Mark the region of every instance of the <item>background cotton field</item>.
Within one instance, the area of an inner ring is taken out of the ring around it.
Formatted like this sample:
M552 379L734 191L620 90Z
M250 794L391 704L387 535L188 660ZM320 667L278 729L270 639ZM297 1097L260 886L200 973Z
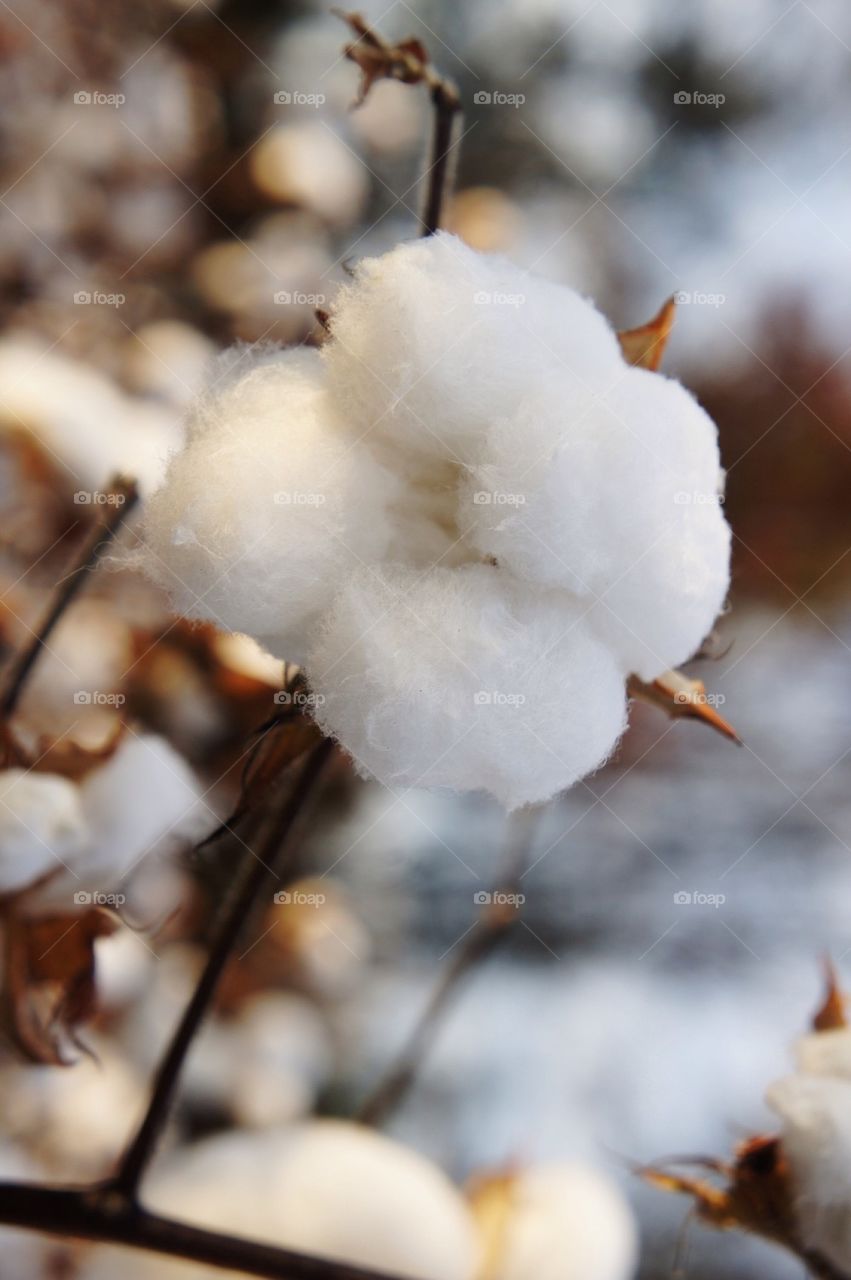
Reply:
M151 0L143 6L16 0L0 7L0 299L0 934L1 1280L239 1274L440 1280L640 1280L851 1276L851 1054L843 989L851 985L849 755L851 309L848 304L851 18L839 0L787 5L577 0L364 3L359 20L310 3ZM27 1189L106 1184L93 1198Z

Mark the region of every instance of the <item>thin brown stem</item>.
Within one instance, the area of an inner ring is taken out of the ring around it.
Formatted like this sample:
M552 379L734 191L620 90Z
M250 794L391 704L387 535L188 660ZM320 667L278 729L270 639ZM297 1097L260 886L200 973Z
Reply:
M242 876L214 934L207 962L197 987L184 1013L158 1070L148 1108L140 1127L119 1165L112 1187L131 1201L155 1149L174 1099L182 1066L201 1023L208 1010L226 965L252 907L271 876L276 874L275 865L297 819L301 814L333 749L333 741L324 738L308 758L297 781L280 811L262 824L260 851L247 857Z
M112 542L138 500L138 492L135 481L117 476L110 483L107 493L107 517L96 524L81 548L74 566L58 588L46 617L28 645L19 653L8 674L5 691L0 701L0 717L9 718L16 710L30 674L55 627L85 582L88 573L94 566L107 546Z
M428 185L424 210L422 236L426 237L435 233L441 226L445 199L450 182L452 168L450 154L452 149L456 118L462 107L457 90L451 81L440 79L431 86L431 98L434 109L432 143L428 173Z
M363 1124L378 1125L383 1123L398 1107L414 1083L444 1019L463 988L465 982L499 945L518 918L518 904L509 900L517 895L533 839L539 809L522 811L514 817L519 829L510 846L499 888L492 893L487 908L459 945L449 964L437 983L419 1020L397 1059L386 1072L360 1109L357 1117Z

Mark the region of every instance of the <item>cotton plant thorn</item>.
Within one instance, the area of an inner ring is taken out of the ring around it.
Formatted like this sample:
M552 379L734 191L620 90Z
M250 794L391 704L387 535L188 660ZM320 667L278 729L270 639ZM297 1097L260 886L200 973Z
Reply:
M669 670L651 682L642 681L635 675L630 676L627 686L629 696L661 709L672 718L684 717L697 719L738 745L743 745L742 740L732 726L720 714L712 703L712 695L707 695L704 683L697 679L692 679L679 670Z
M826 956L824 963L826 984L823 1001L812 1019L812 1029L816 1032L834 1031L848 1027L847 1004L846 996L839 984L835 967L830 956Z
M654 372L659 370L672 328L676 309L676 299L672 296L663 305L657 313L649 322L635 328L618 331L617 335L624 358L628 364Z

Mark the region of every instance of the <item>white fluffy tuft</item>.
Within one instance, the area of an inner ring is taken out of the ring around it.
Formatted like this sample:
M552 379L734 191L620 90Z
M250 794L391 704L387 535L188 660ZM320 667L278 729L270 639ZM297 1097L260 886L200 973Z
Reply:
M382 435L416 451L470 463L478 457L495 417L514 410L532 387L564 367L592 386L605 385L623 365L614 333L593 305L568 288L533 276L500 257L479 255L451 234L441 233L426 240L403 244L385 255L360 262L353 282L336 300L332 323L333 341L324 348L330 384L353 427Z
M402 567L357 573L339 597L309 663L320 725L339 736L362 773L373 774L387 784L486 789L510 808L546 799L601 764L624 728L624 685L614 659L582 620L580 607L566 594L535 591L491 566L467 566L457 570L435 569L422 574Z
M315 350L262 348L227 351L213 371L209 388L195 408L186 449L172 460L164 484L150 504L147 519L148 572L170 592L174 607L188 617L207 618L227 630L248 632L272 650L298 662L328 597L357 563L383 557L391 535L383 511L394 490L393 478L340 431L323 379L321 362Z
M499 258L481 255L443 233L362 262L334 306L330 339L321 351L236 348L221 357L188 425L188 442L148 510L148 569L170 591L176 610L251 635L278 657L302 663L322 700L318 719L367 771L389 782L488 790L509 807L545 800L603 762L623 728L624 677L633 672L648 681L689 658L711 629L729 588L730 533L721 506L723 480L714 425L679 384L624 363L615 333L590 303L566 287L535 278Z

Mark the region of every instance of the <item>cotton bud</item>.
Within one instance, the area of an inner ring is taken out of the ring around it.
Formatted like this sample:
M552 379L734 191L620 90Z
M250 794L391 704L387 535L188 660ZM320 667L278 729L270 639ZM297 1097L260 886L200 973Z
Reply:
M631 1208L615 1185L601 1174L578 1164L544 1164L513 1174L488 1177L473 1186L472 1201L486 1247L485 1273L489 1280L560 1280L629 1280L635 1274L638 1261L638 1232Z
M370 1130L342 1121L315 1121L292 1129L250 1133L235 1132L211 1138L176 1153L150 1180L145 1203L152 1209L182 1221L416 1280L474 1280L479 1250L473 1220L461 1195L435 1166L418 1154ZM127 1280L208 1280L237 1273L121 1252L120 1273ZM107 1280L117 1274L119 1254L105 1247L94 1252L81 1274L85 1280Z

